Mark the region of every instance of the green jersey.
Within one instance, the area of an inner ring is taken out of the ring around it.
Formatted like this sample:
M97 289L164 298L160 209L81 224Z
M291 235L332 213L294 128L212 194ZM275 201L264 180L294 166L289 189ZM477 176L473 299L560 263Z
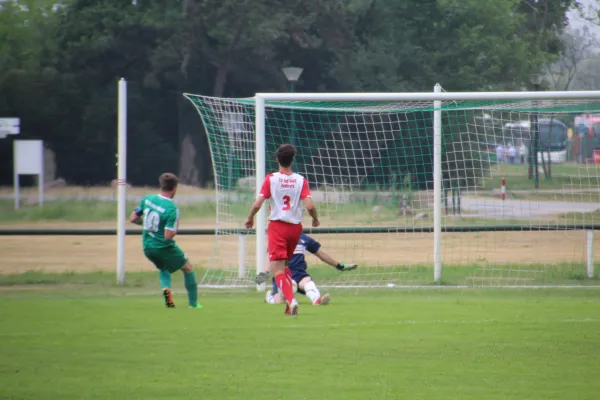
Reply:
M140 205L136 210L136 214L143 217L143 228L142 241L144 249L159 249L174 246L176 243L172 240L166 240L164 236L165 230L177 231L178 227L180 213L179 209L175 204L172 199L159 195L148 195L141 200Z

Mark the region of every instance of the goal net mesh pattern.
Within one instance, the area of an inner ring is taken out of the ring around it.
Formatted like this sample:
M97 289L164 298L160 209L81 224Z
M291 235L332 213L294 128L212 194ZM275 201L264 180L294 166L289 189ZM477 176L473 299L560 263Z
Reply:
M600 112L600 102L591 100L560 100L552 101L455 101L442 103L442 283L475 286L500 286L586 284L586 231L566 229L575 224L598 224L600 217L600 177L594 154L600 135L600 122L596 125L586 116ZM356 271L341 273L308 254L309 272L320 286L361 286L369 287L427 285L433 282L433 102L365 102L284 101L265 103L266 172L277 171L274 153L280 144L291 143L298 149L293 169L307 178L326 233L310 228L310 216L305 218L304 231L322 244L322 250L340 262L360 264ZM216 234L212 260L200 284L220 286L251 286L256 273L255 235L244 235L243 224L255 195L255 107L253 99L228 99L186 95L200 113L211 150L216 190ZM503 177L506 184L504 197L501 190Z

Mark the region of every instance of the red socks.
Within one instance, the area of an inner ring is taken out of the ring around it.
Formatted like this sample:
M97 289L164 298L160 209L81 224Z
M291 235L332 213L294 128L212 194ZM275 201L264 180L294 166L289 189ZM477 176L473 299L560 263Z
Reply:
M288 303L291 303L294 299L293 286L292 288L291 279L288 277L287 272L290 270L286 268L286 274L280 274L275 277L275 281L278 287L282 294L285 298Z

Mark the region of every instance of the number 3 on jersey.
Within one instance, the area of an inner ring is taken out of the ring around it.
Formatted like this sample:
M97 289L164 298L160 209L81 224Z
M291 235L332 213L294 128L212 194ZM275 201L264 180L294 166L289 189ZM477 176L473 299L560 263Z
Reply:
M290 196L286 195L284 196L283 197L284 205L282 208L282 210L286 211L291 209L291 205L290 203L291 199Z

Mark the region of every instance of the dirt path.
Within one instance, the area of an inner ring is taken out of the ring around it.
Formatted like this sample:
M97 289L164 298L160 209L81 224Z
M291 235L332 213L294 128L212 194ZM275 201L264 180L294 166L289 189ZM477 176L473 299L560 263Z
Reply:
M585 232L577 231L553 232L501 232L444 234L442 245L444 264L499 264L506 265L574 263L584 263L586 255ZM41 270L51 272L116 270L116 238L112 236L5 236L0 242L0 274L13 274L33 270ZM433 261L432 252L432 234L345 234L341 235L315 235L326 251L335 257L347 262L356 262L363 265L431 265ZM196 266L208 266L214 245L214 236L180 236L178 242ZM153 270L141 251L141 239L136 236L126 236L127 271ZM237 237L231 237L222 257L232 263L237 263ZM600 235L596 235L595 246L595 259L600 261ZM248 260L253 259L254 248L251 236L247 248Z

